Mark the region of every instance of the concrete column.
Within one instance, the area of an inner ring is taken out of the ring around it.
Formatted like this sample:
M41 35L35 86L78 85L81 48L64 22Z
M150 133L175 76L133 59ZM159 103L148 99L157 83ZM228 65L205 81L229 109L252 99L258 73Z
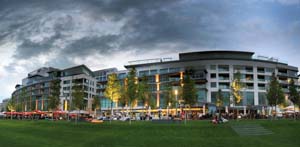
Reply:
M257 70L257 66L254 66L253 68L254 82L254 105L259 105L259 101L258 90L259 92L258 87L258 77L257 73L258 75Z

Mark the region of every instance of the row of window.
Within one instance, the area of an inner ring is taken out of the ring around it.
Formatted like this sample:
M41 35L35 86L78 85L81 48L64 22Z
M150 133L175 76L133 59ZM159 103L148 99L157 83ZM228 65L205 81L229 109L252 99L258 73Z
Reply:
M243 79L247 81L253 81L254 77L254 75L252 74L241 74L241 77L240 77L243 81ZM257 75L258 81L265 82L265 81L269 81L271 78L271 76L259 75ZM218 79L221 80L230 80L230 75L225 73L221 73L219 74L218 75ZM211 79L217 79L217 74L215 73L211 73L210 76Z
M73 82L75 82L75 80L81 83L84 83L89 85L93 85L96 83L93 81L91 81L87 79L74 79ZM63 84L70 84L71 82L71 80L65 80L64 79Z
M221 72L228 72L229 70L229 65L210 65L210 70L217 70ZM236 65L234 66L233 67L233 68L235 72L238 71L253 72L253 67L251 66L244 66ZM272 73L276 70L273 68L257 67L257 72L260 73L266 73L264 72L271 73Z
M219 88L222 89L230 89L230 83L226 82L219 82ZM254 89L254 84L252 83L245 83L245 89ZM260 83L259 85L258 83L258 89L261 90L266 90L266 84L264 84ZM217 82L211 82L211 88L217 88Z
M163 68L165 69L161 69L157 70L159 69L147 70L143 70L138 72L139 76L143 76L144 75L146 76L151 75L162 74L171 73L180 72L181 70L181 68Z
M234 104L238 106L254 105L254 92L244 92L243 94L243 98L241 102L237 104ZM267 105L267 100L266 93L261 92L259 93L258 94L258 104L261 105ZM223 100L222 106L223 104L223 106L230 105L230 92L222 92ZM212 103L216 103L217 101L217 96L218 92L211 92L211 101Z

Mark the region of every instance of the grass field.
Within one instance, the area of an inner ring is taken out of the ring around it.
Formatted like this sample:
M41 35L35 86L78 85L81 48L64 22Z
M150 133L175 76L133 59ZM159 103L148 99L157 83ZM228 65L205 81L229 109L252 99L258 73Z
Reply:
M114 122L110 125L108 121L103 124L97 124L79 123L78 125L68 122L34 121L22 121L0 120L0 147L28 146L32 147L51 146L55 147L60 146L70 146L75 147L83 146L88 147L95 146L100 147L104 146L111 147L141 147L145 146L158 147L170 146L175 147L183 146L190 147L192 146L203 147L207 146L212 147L216 146L221 147L230 147L234 146L241 147L261 147L278 147L300 147L300 121L283 120L269 121L258 120L252 121L232 121L226 124L214 125L206 121L190 121L187 125L181 124L154 124L150 122L133 122L131 126L126 122ZM268 135L260 135L248 136L238 135L232 128L232 126L251 125L251 124L261 126L273 133Z

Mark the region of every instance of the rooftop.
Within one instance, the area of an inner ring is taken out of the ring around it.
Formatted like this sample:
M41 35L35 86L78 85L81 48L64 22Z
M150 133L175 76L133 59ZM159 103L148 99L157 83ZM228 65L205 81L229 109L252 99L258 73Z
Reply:
M240 51L229 51L221 50L219 51L205 51L195 52L179 53L179 60L177 60L170 58L156 58L152 59L138 60L130 61L127 63L129 64L124 66L138 65L149 64L166 62L179 61L202 60L220 59L224 59L249 60L259 60L269 62L273 62L285 64L289 64L285 61L283 61L278 58L273 57L269 57L260 55L255 55L255 53L254 52Z

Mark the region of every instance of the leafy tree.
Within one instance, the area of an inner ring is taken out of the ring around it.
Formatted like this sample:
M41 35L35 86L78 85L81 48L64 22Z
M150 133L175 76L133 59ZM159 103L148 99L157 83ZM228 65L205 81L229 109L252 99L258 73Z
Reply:
M186 74L183 79L182 96L183 101L184 99L184 104L189 106L190 109L191 107L191 106L197 103L197 91L194 80L191 77L191 75L194 73L190 70L189 70L185 72L187 73Z
M194 80L191 77L190 73L187 73L183 79L182 96L183 99L185 104L187 104L191 106L197 103L197 91Z
M243 87L244 89L244 85L241 81L241 74L238 70L238 72L234 74L234 78L232 82L231 89L232 94L234 99L234 102L235 104L239 104L243 98L242 91Z
M33 111L35 110L36 106L36 100L35 102L36 98L37 97L32 97L31 95L30 100L30 110Z
M291 79L290 83L289 84L289 99L293 102L294 106L294 120L296 120L295 110L295 106L299 100L299 93L297 92L297 88L295 84L294 79Z
M231 93L233 97L233 103L236 105L240 103L241 103L242 99L243 99L242 90L244 88L244 84L241 81L241 74L239 71L234 74L234 78L231 85ZM238 108L236 114L237 116L238 114Z
M60 93L60 80L58 79L56 80L51 81L50 86L50 94L48 98L48 108L51 112L52 110L52 121L54 117L54 112L60 104L60 97L59 99Z
M283 103L284 101L284 93L278 81L276 75L275 77L275 73L273 73L271 79L270 84L269 82L269 87L267 91L267 98L270 106L272 106L272 109L275 105L275 116L277 116L277 110L276 106L279 104Z
M119 81L116 73L113 73L108 76L108 80L104 95L111 100L111 118L112 120L113 112L113 102L117 103L116 104L116 108L117 106L117 104L119 99L121 95L121 88L120 83Z
M123 86L121 86L120 94L121 94L119 101L119 102L121 106L122 107L126 107L124 106L128 105L128 98L129 100L127 93L127 86L126 81Z
M144 106L148 106L150 101L150 95L151 97L150 88L148 83L148 79L147 76L144 75L141 79L141 80L138 84L138 92L137 96L139 101L143 103Z
M21 92L19 97L21 106L21 111L25 111L26 99L26 95L25 88L22 88Z
M12 112L15 111L16 111L16 105L14 99L14 97L13 97L8 101L7 106L7 110L11 112L11 120L12 118Z
M126 94L128 97L128 102L130 106L130 113L132 109L132 107L134 103L137 98L138 93L137 92L138 88L137 87L137 81L136 72L135 68L132 68L129 73L127 77L127 85ZM130 120L130 125L131 123L131 118ZM131 114L132 116L132 113Z
M224 97L221 89L219 89L216 97L217 99L216 105L219 111L219 119L221 116L221 108L219 108L223 105L223 101Z
M150 106L151 96L150 87L148 83L148 77L145 75L143 75L140 81L137 86L137 92L138 90L137 97L138 101L142 103L144 107L145 111Z
M173 90L172 85L171 83L168 83L164 92L165 94L166 101L167 105L171 105L169 106L174 107L176 104L177 103L175 97L176 99L176 96ZM178 93L177 94L178 96Z
M83 83L79 83L81 82L75 80L75 82L72 87L72 94L73 98L72 101L74 108L78 110L78 113L76 119L76 123L77 123L79 112L82 107L83 107L84 103L84 90L82 84Z
M94 109L95 113L95 118L96 116L96 112L98 108L99 110L100 106L100 100L99 96L94 96L93 99L92 108Z

